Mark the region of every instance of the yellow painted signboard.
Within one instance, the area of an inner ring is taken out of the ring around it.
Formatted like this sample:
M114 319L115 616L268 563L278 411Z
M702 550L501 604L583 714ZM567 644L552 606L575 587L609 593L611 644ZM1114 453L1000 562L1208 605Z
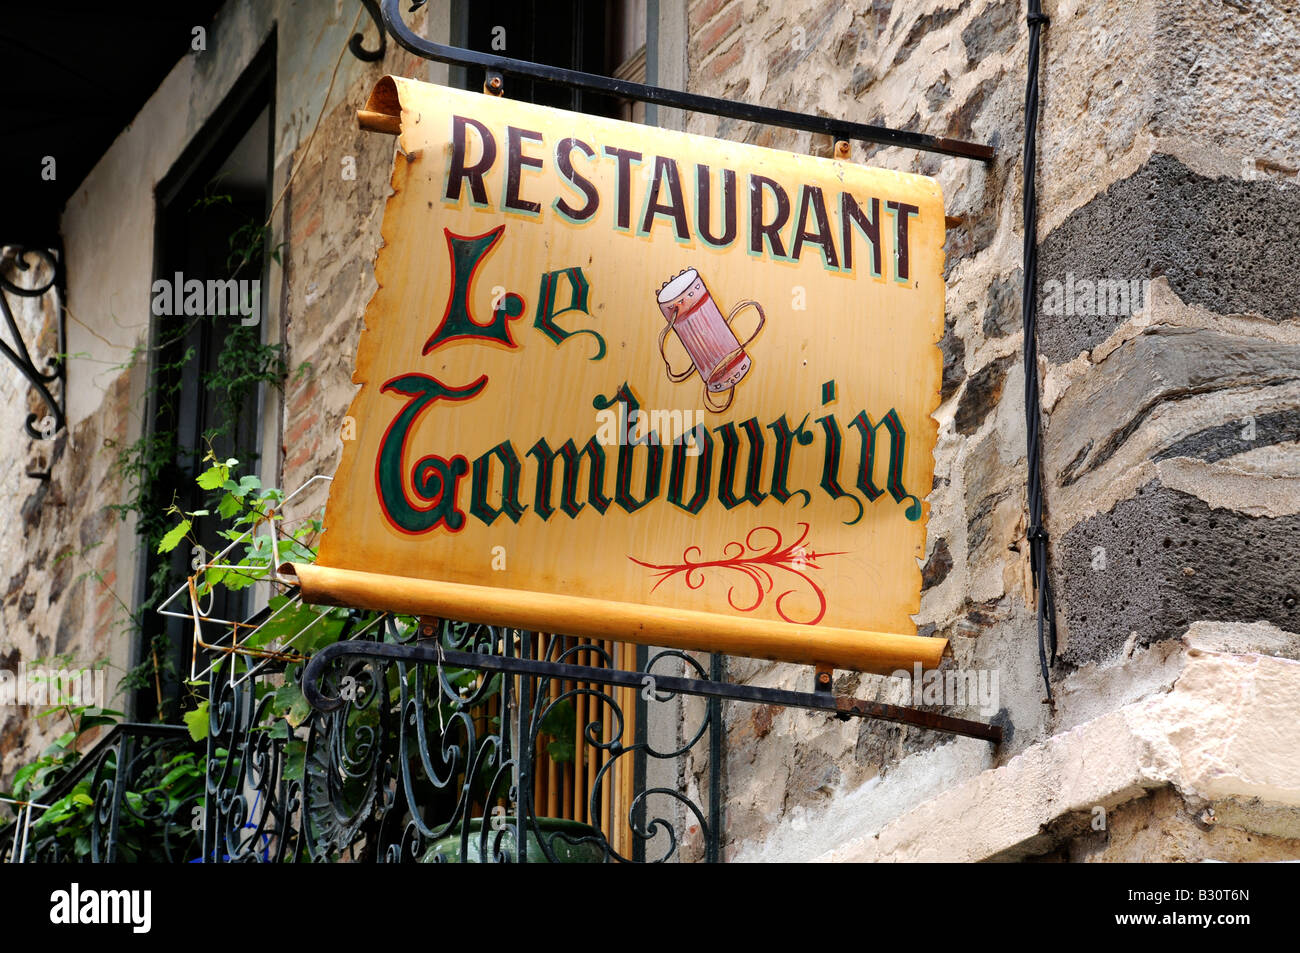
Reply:
M330 492L318 565L298 568L308 598L472 618L539 629L885 671L936 664L945 642L914 636L933 461L942 361L944 212L934 180L533 106L403 79L385 78L361 115L364 125L400 133L376 276L356 359L354 425Z

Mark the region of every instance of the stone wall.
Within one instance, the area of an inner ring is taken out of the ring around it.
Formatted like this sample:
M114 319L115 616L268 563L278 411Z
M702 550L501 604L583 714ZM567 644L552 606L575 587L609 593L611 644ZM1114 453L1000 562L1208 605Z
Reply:
M112 642L122 634L124 617L116 598L118 556L117 519L94 489L115 486L111 468L114 447L124 439L129 408L128 375L115 372L100 408L51 440L30 440L23 427L30 413L39 420L49 413L35 391L7 361L0 382L0 424L9 448L0 471L0 496L6 508L0 528L0 669L17 674L21 666L76 669L97 667L117 659ZM69 728L60 717L35 718L40 708L0 704L0 788L15 770ZM40 299L11 297L9 302L25 342L39 367L58 350L56 299L52 291ZM121 676L120 667L108 677L112 684ZM48 480L28 475L48 471ZM16 275L6 261L6 274Z
M1052 197L1043 232L1040 282L1106 278L1150 283L1144 301L1129 311L1069 306L1040 318L1049 422L1045 442L1056 572L1064 615L1066 665L1080 665L1181 635L1194 620L1269 622L1291 633L1300 630L1300 569L1295 558L1300 502L1300 276L1292 266L1300 239L1300 156L1297 152L1297 23L1284 4L1267 3L1243 9L1211 4L1139 5L1131 37L1098 23L1092 30L1095 52L1110 60L1119 43L1138 49L1125 76L1111 68L1104 85L1127 90L1109 108L1127 111L1093 153L1066 154L1059 144L1048 147L1042 173ZM1072 125L1064 103L1081 94L1090 104L1103 86L1101 70L1081 69L1084 52L1049 59L1044 141L1053 144ZM1074 31L1086 18L1082 8L1063 4L1057 19Z
M1051 851L1025 859L1038 862L1105 863L1199 863L1207 861L1253 863L1291 861L1300 855L1300 839L1244 829L1222 821L1216 811L1191 806L1173 788L1160 788L1143 795L1098 818L1098 829L1093 829L1093 814L1074 819L1075 831L1062 830L1055 833L1063 841Z
M919 632L950 638L956 668L996 670L1007 741L999 747L884 724L848 723L800 712L727 705L727 830L732 858L801 857L878 828L964 779L1006 764L1045 739L1160 688L1152 675L1169 657L1159 644L1181 638L1196 620L1269 623L1283 633L1300 632L1300 350L1300 279L1293 265L1300 242L1296 22L1281 11L1208 4L1046 3L1040 126L1040 374L1043 380L1046 512L1061 639L1056 705L1043 704L1025 538L1025 442L1021 321L1021 164L1027 31L1022 4L989 0L933 0L924 3L703 0L690 4L690 85L697 92L992 144L999 154L990 164L854 144L852 160L933 175L943 184L948 220L945 371ZM828 141L695 115L687 129L825 155ZM1121 314L1047 301L1053 282L1082 296L1082 279L1115 298L1119 282L1142 281ZM731 678L808 689L806 670L731 659ZM885 701L905 701L905 684L870 676L839 676L836 688Z
M1061 713L1051 737L1028 748L995 769L964 775L957 770L923 799L915 797L919 773L914 763L903 762L891 776L844 796L847 811L836 824L806 824L798 836L775 830L764 844L747 846L746 857L794 856L831 861L954 861L1058 859L1144 859L1159 860L1222 860L1294 858L1300 827L1300 738L1292 729L1300 704L1300 639L1267 623L1194 623L1178 641L1167 641L1060 681ZM921 769L961 768L959 761L931 759ZM1192 837L1194 824L1207 836Z
M321 121L317 147L305 158L286 196L287 216L285 341L291 374L284 394L283 485L292 490L318 474L332 476L341 454L344 418L356 390L351 378L364 308L376 288L372 267L381 242L379 227L387 197L396 139L359 130L355 114L381 72L377 70L356 82ZM300 511L324 505L324 484L302 501ZM420 72L415 62L385 70L407 75ZM355 164L355 179L344 179L344 171Z
M978 771L1032 742L1046 724L1025 584L1024 536L1024 436L1019 308L1020 262L1018 167L1022 121L1024 38L1015 3L748 3L735 0L691 4L691 88L789 109L990 143L999 155L989 164L853 143L851 160L935 176L942 183L950 228L946 252L947 303L939 436L918 632L950 638L956 667L998 670L1001 708L996 720L1015 727L999 755L987 745L877 722L844 721L800 711L728 706L727 829L733 858L767 855L764 841L785 841L826 823L851 797L926 750L942 761L919 772L907 798L920 798L962 773ZM687 129L828 156L832 144L817 137L768 129L736 129L729 121L693 116ZM797 667L732 659L728 674L741 680L809 689L809 675ZM835 689L883 701L904 702L907 689L899 680L841 674Z

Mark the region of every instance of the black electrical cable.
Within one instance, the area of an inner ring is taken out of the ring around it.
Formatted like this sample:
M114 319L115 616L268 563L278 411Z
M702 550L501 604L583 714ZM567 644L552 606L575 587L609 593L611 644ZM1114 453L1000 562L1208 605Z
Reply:
M1050 20L1042 11L1039 0L1028 0L1028 53L1025 112L1023 176L1023 224L1024 228L1022 305L1025 401L1027 432L1027 498L1029 514L1028 539L1034 583L1037 594L1037 630L1040 665L1048 699L1052 698L1049 664L1055 664L1057 647L1055 608L1047 569L1048 535L1043 526L1043 497L1041 473L1041 425L1036 333L1037 255L1037 204L1035 186L1036 143L1039 96L1038 84L1040 31Z

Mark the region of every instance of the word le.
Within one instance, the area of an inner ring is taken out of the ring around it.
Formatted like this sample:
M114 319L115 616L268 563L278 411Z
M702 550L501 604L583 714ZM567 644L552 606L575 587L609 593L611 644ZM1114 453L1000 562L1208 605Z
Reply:
M151 891L147 889L121 890L81 890L78 883L73 882L68 890L56 890L51 895L50 923L62 925L91 924L131 924L134 933L148 933L151 928Z
M981 715L987 717L995 714L999 709L998 671L994 670L933 670L923 673L921 664L917 661L911 674L906 670L898 670L892 673L893 677L912 680L912 705L940 705L956 707L978 706Z
M260 317L260 279L209 279L205 282L194 278L186 279L182 272L176 272L173 279L160 278L153 282L151 309L153 316L170 316L241 315L241 325L250 326L258 324Z

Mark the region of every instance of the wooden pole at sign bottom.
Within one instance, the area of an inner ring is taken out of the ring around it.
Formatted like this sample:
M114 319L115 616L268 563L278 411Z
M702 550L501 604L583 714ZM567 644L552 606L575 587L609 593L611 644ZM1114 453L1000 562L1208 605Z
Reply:
M910 674L916 662L924 669L937 668L947 648L947 639L881 633L744 618L725 617L699 611L598 600L590 598L435 581L294 563L281 566L283 576L297 576L304 602L421 615L599 639L608 638L661 647L711 652L805 664L823 664L839 669L889 675L902 669Z

